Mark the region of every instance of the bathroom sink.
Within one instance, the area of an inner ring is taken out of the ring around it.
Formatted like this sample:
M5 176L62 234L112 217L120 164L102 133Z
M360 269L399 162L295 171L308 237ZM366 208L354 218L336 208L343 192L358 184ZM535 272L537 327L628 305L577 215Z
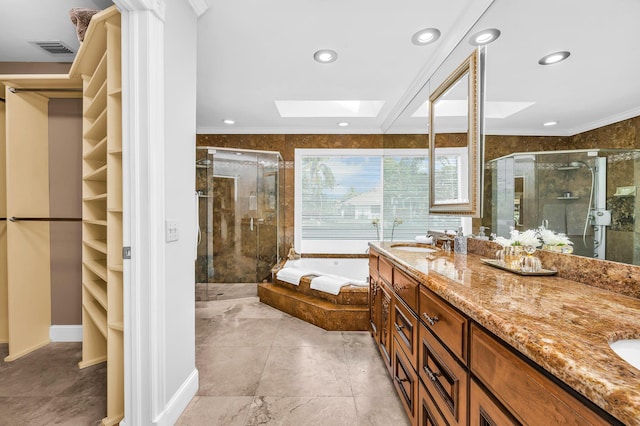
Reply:
M636 368L640 370L640 339L628 339L624 340L619 340L614 342L608 343L613 351L624 360Z
M404 251L424 253L433 253L439 250L436 248L414 244L391 244L391 248Z

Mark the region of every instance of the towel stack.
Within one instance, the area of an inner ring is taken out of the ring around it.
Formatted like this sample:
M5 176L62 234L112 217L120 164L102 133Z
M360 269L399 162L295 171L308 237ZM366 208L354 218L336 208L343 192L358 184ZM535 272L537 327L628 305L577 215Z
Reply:
M426 244L433 244L433 237L429 236L430 237L420 235L415 237L415 241L419 243Z

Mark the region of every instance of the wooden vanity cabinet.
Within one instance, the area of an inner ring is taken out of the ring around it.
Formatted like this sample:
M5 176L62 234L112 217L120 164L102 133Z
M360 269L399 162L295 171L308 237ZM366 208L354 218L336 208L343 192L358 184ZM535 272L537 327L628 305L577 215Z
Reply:
M532 424L550 423L568 425L603 425L610 424L580 401L519 357L503 344L474 324L471 328L470 345L470 367L472 372L501 404L522 424Z
M498 402L479 385L474 378L470 380L470 407L469 412L470 422L470 426L485 426L492 425L517 426L518 424L503 406Z
M392 316L392 333L395 339L395 343L401 347L414 369L416 369L418 364L418 350L419 346L418 329L418 320L415 314L400 300L396 299L393 305Z
M369 317L370 331L377 345L379 345L380 339L380 334L379 325L381 321L381 296L379 286L378 261L378 256L372 252L369 257L369 311L370 319Z

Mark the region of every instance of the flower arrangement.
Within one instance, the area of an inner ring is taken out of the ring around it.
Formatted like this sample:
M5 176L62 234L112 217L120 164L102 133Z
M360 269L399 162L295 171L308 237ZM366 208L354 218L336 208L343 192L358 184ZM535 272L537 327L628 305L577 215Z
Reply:
M571 245L574 243L563 233L556 233L552 231L542 227L537 230L544 245L553 246L564 246Z
M514 229L510 230L510 238L498 237L495 238L495 242L505 247L510 246L526 246L538 248L544 245L544 248L569 246L573 244L569 237L562 233L557 233L541 226L540 228L527 230L522 232Z
M521 232L517 230L513 229L510 232L510 237L509 239L502 237L496 237L495 242L505 247L510 246L524 246L539 247L543 244L538 237L536 230L528 230Z

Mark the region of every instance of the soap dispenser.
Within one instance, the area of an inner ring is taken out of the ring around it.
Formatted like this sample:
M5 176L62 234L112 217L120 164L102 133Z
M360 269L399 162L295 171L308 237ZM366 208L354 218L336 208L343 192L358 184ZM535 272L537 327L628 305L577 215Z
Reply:
M476 238L480 240L489 240L489 238L485 233L485 231L489 229L488 227L480 226L479 229L479 233L477 237Z
M462 231L462 227L459 227L455 237L454 238L454 253L457 254L467 254L467 240Z

